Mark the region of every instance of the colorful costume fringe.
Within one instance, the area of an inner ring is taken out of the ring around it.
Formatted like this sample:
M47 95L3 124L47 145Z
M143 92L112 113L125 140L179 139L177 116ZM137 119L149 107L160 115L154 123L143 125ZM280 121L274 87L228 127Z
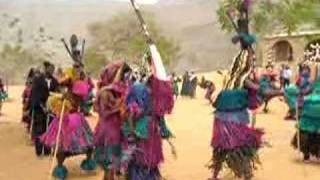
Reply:
M48 109L56 116L50 124L48 129L41 137L41 142L45 145L54 149L57 144L57 138L59 126L59 120L64 100L65 101L64 114L63 114L61 130L60 134L58 154L57 158L58 160L58 164L55 168L52 175L59 179L65 179L68 173L67 168L62 165L65 159L70 156L82 154L86 154L87 158L82 161L81 166L82 170L94 170L96 166L95 162L91 158L91 154L94 146L93 135L92 131L82 112L79 112L79 108L82 101L88 96L89 90L89 84L84 81L79 79L76 74L77 74L74 69L68 69L66 72L64 85L68 88L68 92L63 95L61 94L53 94L48 98L47 105Z
M298 86L292 84L285 88L284 95L286 102L289 108L289 111L294 114L294 113L296 109L296 107L297 99L300 94L300 90Z
M0 91L0 101L3 101L7 99L8 98L8 94L4 91Z
M129 156L128 160L122 164L127 164L128 170L128 179L133 180L159 180L161 177L159 168L160 164L164 161L164 157L162 149L162 139L170 138L173 135L167 127L163 115L172 111L173 105L173 99L171 91L170 82L162 81L155 78L152 78L151 88L153 89L151 94L145 85L141 84L134 84L130 91L127 100L129 112L134 115L132 119L134 125L134 129L130 130L129 122L126 122L124 129L125 136L130 139L130 135L136 137L136 142L134 146L127 146L128 150L125 152L130 152L130 149L134 149L134 153L124 156ZM156 93L153 88L160 89Z
M260 130L248 127L249 120L248 107L248 94L246 90L224 90L219 95L215 103L216 108L212 140L211 144L213 148L213 155L211 168L214 170L221 169L223 163L226 163L229 168L234 172L237 177L252 177L252 171L255 167L255 163L259 163L257 152L261 146L262 142L261 138L264 133Z
M247 88L248 92L249 104L249 109L254 111L255 110L259 108L262 105L263 101L263 94L261 90L253 88ZM264 83L265 81L263 79L261 80L260 81L257 74L253 69L251 73L252 76L251 81L256 84L260 84L260 85Z
M100 90L100 94L97 95L97 99L95 103L96 109L99 115L99 121L95 129L94 136L94 142L96 147L95 158L98 163L106 170L112 170L116 172L120 171L120 162L122 150L121 149L122 138L121 129L126 113L125 98L127 91L126 85L121 82L117 82L103 88L103 90Z
M293 117L295 116L295 114L297 106L298 106L299 110L301 110L303 104L304 98L307 94L309 94L312 88L312 86L310 82L310 75L308 74L304 74L300 75L298 80L295 85L292 84L285 88L284 95L286 102L289 108L289 115Z
M71 91L66 97L65 102L65 110L64 112L59 146L61 151L65 153L73 155L85 153L89 149L93 147L93 135L91 130L83 114L77 111L79 106L79 100L81 103L81 98L87 97L88 91L88 84L83 81L78 80L74 81L72 86ZM48 131L42 135L41 139L43 143L49 147L55 147L57 134L58 133L59 119L61 113L63 102L62 95L56 94L52 94L48 100L47 105L51 112L56 116L50 125Z
M311 94L306 96L305 96L304 100L302 104L302 109L301 109L299 125L300 133L300 149L299 151L303 152L305 160L309 160L310 156L314 156L319 159L320 157L320 110L319 112L320 106L320 83L319 79L318 79L314 86L314 88ZM295 147L293 148L298 148L297 135L298 134L296 134L291 144Z
M59 143L60 150L70 155L74 155L86 153L87 150L93 147L93 137L92 132L82 113L74 112L76 113L68 113L64 115L63 119L61 132L60 137L60 145ZM56 117L51 123L48 130L41 138L42 141L46 146L54 148L56 144L56 139L58 131L59 123L59 118Z

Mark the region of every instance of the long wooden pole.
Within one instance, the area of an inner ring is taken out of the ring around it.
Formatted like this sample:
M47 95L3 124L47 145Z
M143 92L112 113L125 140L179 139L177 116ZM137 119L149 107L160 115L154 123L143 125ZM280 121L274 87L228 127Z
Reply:
M153 72L158 79L163 80L169 80L169 78L168 78L163 64L161 56L155 44L155 43L151 37L150 33L149 33L147 25L143 17L135 0L130 0L131 3L137 16L139 22L142 28L144 36L145 36L152 58L152 60Z
M31 111L31 120L29 132L31 141L32 141L32 134L34 123L34 108L32 108Z
M296 113L295 113L297 124L297 144L298 154L300 154L301 148L301 140L300 136L301 134L300 127L299 112L298 98L297 97L296 104Z
M55 148L54 153L53 159L51 165L51 167L49 173L49 178L47 179L51 180L52 179L52 175L54 168L54 167L56 163L56 159L59 147L61 131L63 119L64 115L65 107L66 100L64 99L63 98L62 109L60 113L59 122L58 132L57 132Z
M143 31L148 43L154 42L153 41L147 28L147 25L139 9L139 7L135 1L136 0L130 0L132 5L134 9L138 19Z

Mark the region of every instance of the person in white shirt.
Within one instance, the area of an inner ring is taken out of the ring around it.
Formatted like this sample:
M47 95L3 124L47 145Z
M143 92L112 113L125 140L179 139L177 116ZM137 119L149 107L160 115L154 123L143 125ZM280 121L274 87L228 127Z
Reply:
M283 71L283 75L284 87L286 87L290 85L290 80L292 76L292 71L288 65L287 65Z

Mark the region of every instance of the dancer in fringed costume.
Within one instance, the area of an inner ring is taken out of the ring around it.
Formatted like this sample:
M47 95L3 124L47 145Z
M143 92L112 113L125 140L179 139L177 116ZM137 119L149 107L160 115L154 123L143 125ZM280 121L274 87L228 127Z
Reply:
M124 127L124 133L127 138L128 145L123 158L122 159L122 166L128 166L127 174L129 180L160 180L161 176L159 168L164 159L162 144L162 139L168 140L173 136L171 132L168 128L165 121L164 116L172 111L174 100L172 93L171 94L172 89L171 82L158 79L158 78L155 74L151 76L146 84L140 83L135 83L130 89L127 99L127 104L129 112L129 117Z
M247 179L251 179L253 175L253 171L256 163L259 163L258 155L258 151L261 147L262 143L261 137L262 139L263 132L258 129L248 127L250 120L248 111L249 101L249 95L246 87L255 88L252 82L244 76L239 76L250 69L251 54L250 54L249 50L242 50L240 54L236 58L235 64L233 64L233 70L237 70L240 74L234 73L236 71L231 71L229 80L223 90L219 94L214 104L216 109L214 123L213 135L211 144L213 148L213 152L212 163L210 167L213 171L213 179L218 179L218 175L225 162L237 177ZM245 65L242 67L237 66L238 62Z
M259 89L255 88L248 88L249 102L249 109L254 112L255 111L263 104L263 97L260 96ZM261 84L259 79L257 70L253 67L248 77L251 82L257 85Z
M270 89L279 90L280 88L281 87L277 88L276 84L277 80L277 74L274 69L274 66L271 64L270 64L266 66L266 70L261 74L260 78L259 82L260 81L261 88L263 91L266 90ZM264 106L263 110L266 114L269 110L268 107L269 101L270 103L271 98L267 97L263 97Z
M238 26L234 23L234 25L239 35L233 38L233 42L240 42L241 46L241 51L235 58L225 82L223 89L218 95L213 105L216 109L214 118L213 133L211 144L213 151L212 162L208 167L213 171L212 180L218 179L219 173L222 169L224 164L231 169L235 176L247 180L252 179L253 175L253 171L259 163L258 151L262 146L262 141L263 131L254 127L248 127L250 120L248 110L250 102L248 90L252 88L263 93L262 96L272 96L282 93L269 90L261 90L261 87L256 83L250 80L249 76L252 70L254 64L255 58L254 52L251 46L255 41L253 36L249 34L248 15L248 1L242 1L240 4ZM233 23L231 15L229 16Z
M81 80L86 81L88 83L89 87L89 93L87 97L85 99L81 104L81 112L83 112L85 116L89 116L91 113L92 108L93 104L94 94L93 89L94 91L94 85L93 81L89 75L84 73L83 71L81 74Z
M165 122L164 116L172 111L174 103L174 98L172 92L172 84L169 77L167 75L159 53L147 30L147 26L144 21L137 5L134 0L130 0L133 6L146 36L147 42L150 52L147 61L150 67L152 75L150 76L145 84L139 83L134 84L130 89L127 99L127 103L129 114L128 118L124 127L124 134L126 135L128 144L122 160L122 165L124 169L127 167L127 175L129 180L160 180L161 176L159 168L164 159L162 144L162 139L166 139L172 147L172 145L169 139L172 135L168 129Z
M131 73L131 69L127 64L122 62L110 64L105 68L101 75L100 81L98 83L99 88L94 106L95 110L99 116L99 121L95 129L94 136L94 141L96 149L95 152L95 158L98 163L104 170L104 180L114 180L118 176L120 176L120 164L122 152L122 146L123 136L121 130L122 125L126 118L126 106L125 99L127 94L128 88L128 83L126 77Z
M268 112L267 107L269 101L275 97L280 96L284 95L283 94L282 90L278 88L274 85L274 81L270 79L268 75L263 74L259 77L256 67L254 66L251 71L248 78L252 84L252 86L248 87L247 88L249 96L249 109L252 113L252 118L255 119L255 115L258 108L264 103L264 112Z
M82 63L83 51L78 50L78 38L73 34L70 39L71 51L64 40L63 41L68 51L74 62L73 67L65 70L63 78L59 80L60 86L65 87L65 92L62 94L53 94L49 97L48 104L50 111L52 111L55 116L46 133L42 135L41 140L47 147L54 148L58 147L56 154L57 164L52 172L54 177L62 180L66 178L68 173L67 169L63 164L66 158L76 155L86 154L86 159L81 162L81 169L87 171L94 170L96 166L95 162L92 158L92 153L94 145L93 142L93 135L88 123L87 122L84 115L80 110L80 103L88 96L89 90L89 86L87 82L81 80L80 76L82 72L84 72ZM59 117L62 117L61 128L59 133ZM65 109L62 115L62 109ZM57 137L61 137L58 140Z
M303 159L306 161L310 160L311 157L316 157L314 158L320 159L320 115L319 110L320 106L320 81L318 65L320 60L319 57L316 61L316 65L312 65L310 69L306 67L305 72L301 71L303 77L303 73L309 73L309 70L311 70L310 81L313 84L311 88L306 88L305 90L310 92L305 95L300 100L298 99L298 112L299 110L298 117L299 118L297 127L298 129L292 141L292 144L294 148L303 153ZM303 96L303 92L299 92L299 96Z
M312 88L311 77L311 72L310 67L306 64L300 64L299 67L299 72L297 80L295 84L292 84L285 88L285 94L284 96L287 104L289 108L288 112L285 118L287 120L295 120L296 118L296 108L298 108L299 113L302 107L304 97L310 93L311 93Z

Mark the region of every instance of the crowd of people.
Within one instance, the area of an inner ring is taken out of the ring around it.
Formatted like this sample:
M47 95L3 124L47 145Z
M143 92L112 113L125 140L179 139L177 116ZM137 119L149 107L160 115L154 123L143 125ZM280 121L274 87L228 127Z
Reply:
M101 73L96 85L86 70L83 62L84 54L84 45L80 48L79 40L75 34L70 37L70 46L63 40L65 46L73 62L72 66L63 70L55 68L55 64L45 61L41 68L31 68L26 78L25 88L22 94L23 113L22 121L26 126L26 130L33 142L36 156L54 156L52 174L56 179L63 180L68 177L68 169L64 162L68 158L79 155L86 155L79 167L85 171L93 171L99 166L104 170L104 180L114 180L124 177L129 180L158 180L162 178L159 167L164 161L163 142L167 141L175 154L174 146L171 141L174 135L167 125L165 116L173 110L175 98L179 96L195 98L198 85L206 90L205 97L210 103L214 110L213 125L211 141L212 155L208 167L212 172L211 180L217 180L223 168L228 167L237 178L248 180L253 178L256 165L261 163L259 159L259 151L264 145L263 137L265 133L262 129L255 127L257 110L264 105L263 111L268 112L268 102L275 97L283 98L289 107L286 119L297 119L297 132L292 139L292 146L304 154L303 160L308 161L314 156L320 160L320 80L317 66L306 63L300 63L296 80L292 85L293 73L289 65L282 64L280 71L276 71L274 66L270 61L261 73L256 66L256 57L253 45L255 41L254 35L249 33L249 19L248 10L250 5L249 1L243 0L240 4L234 26L237 35L231 40L235 43L239 43L241 48L239 52L235 57L227 74L221 73L224 80L222 89L215 94L216 88L214 82L202 77L200 81L193 71L185 72L181 79L175 74L170 76L159 75L162 63L155 63L154 57L149 54L145 61L149 71L133 70L131 65L123 61L115 61L107 64ZM8 97L3 82L0 78L0 114L3 101ZM98 124L92 129L87 117L94 111L98 116ZM179 89L181 80L181 91Z
M198 84L198 79L194 72L192 70L191 72L187 71L186 71L183 76L182 79L182 85L180 95L183 97L187 97L194 98L196 97L196 93Z
M82 52L76 48L77 37L73 35L70 41L71 46L70 55L74 62L72 67L56 71L54 64L45 61L41 68L31 68L27 76L24 91L22 95L23 102L23 115L22 120L25 124L27 131L30 135L35 148L35 153L37 157L53 155L57 163L51 172L56 179L66 179L68 170L64 163L67 158L78 155L85 154L85 158L81 164L81 169L85 171L94 171L99 164L105 172L104 180L112 180L125 176L131 180L142 180L147 179L156 180L161 178L159 167L164 160L162 141L166 140L173 147L170 140L173 136L166 123L165 115L172 111L174 103L174 91L173 82L169 78L164 80L157 77L157 74L152 71L145 73L134 72L128 64L121 61L108 64L102 72L96 87L96 94L93 96L94 84L92 80L84 70L84 66L82 62ZM91 105L100 118L93 131L89 125L86 116L91 114ZM148 62L151 67L152 60L150 55Z

